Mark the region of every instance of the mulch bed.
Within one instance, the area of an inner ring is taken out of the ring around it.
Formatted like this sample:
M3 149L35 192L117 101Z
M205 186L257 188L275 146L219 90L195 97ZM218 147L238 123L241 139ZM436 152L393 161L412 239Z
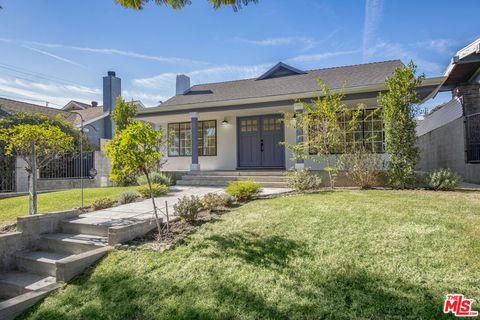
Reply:
M0 234L8 233L17 231L16 228L16 223L14 223L12 224L0 225Z
M156 228L149 233L142 237L137 238L125 244L119 245L115 248L119 249L144 250L157 251L161 252L172 248L182 243L185 238L196 231L199 227L220 217L224 214L231 211L228 209L223 210L210 213L207 211L200 212L196 220L191 222L184 221L179 219L175 221L170 221L170 229L167 234L165 224L163 224L163 233L159 236Z

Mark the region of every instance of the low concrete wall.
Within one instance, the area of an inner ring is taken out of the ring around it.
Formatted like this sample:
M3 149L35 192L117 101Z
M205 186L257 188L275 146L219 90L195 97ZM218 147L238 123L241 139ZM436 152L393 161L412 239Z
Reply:
M155 228L156 228L156 224L155 219L149 219L144 221L140 221L137 223L125 226L111 227L108 230L108 244L112 246L118 244L132 240L140 236L144 235ZM159 223L162 224L162 218L159 218Z
M80 179L38 179L37 182L37 191L48 191L61 190L76 189L81 188L81 183L82 183ZM83 179L83 188L90 188L99 187L99 181L95 179Z
M41 234L47 233L51 233L60 231L60 225L63 220L74 218L80 214L80 210L68 210L70 211L65 211L41 215L36 215L21 217L17 217L17 228L18 232L0 234L0 271L10 269L13 265L15 252L31 247L35 248Z

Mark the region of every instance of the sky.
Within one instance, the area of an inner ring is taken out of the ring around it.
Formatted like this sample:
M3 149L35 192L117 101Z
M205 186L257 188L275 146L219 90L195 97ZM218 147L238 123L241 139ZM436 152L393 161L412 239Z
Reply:
M479 0L470 0L453 2L444 0L429 1L363 0L326 1L320 0L262 0L244 7L236 12L229 7L214 10L207 0L192 0L192 5L177 11L150 3L141 11L126 9L109 0L0 0L0 85L0 96L34 103L59 108L72 99L84 102L102 101L102 77L111 69L122 79L122 96L128 100L140 100L148 107L157 105L175 94L175 74L188 74L194 84L256 77L280 61L304 70L398 59L406 63L412 59L418 66L418 71L428 76L442 75L455 52L480 37L480 30L476 24L480 7ZM428 108L448 100L449 94L442 94L424 106Z

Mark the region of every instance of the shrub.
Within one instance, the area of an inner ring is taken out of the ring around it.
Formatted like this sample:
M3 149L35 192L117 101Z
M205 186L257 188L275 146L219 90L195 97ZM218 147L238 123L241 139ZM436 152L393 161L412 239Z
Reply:
M288 172L288 178L287 182L289 187L297 191L301 191L314 190L321 188L321 182L322 182L321 178L307 169L302 169L300 170L292 170Z
M231 196L229 194L223 193L220 196L222 197L222 201L223 201L226 207L232 207L235 201L235 199Z
M136 178L135 176L127 175L117 175L116 177L111 179L113 186L120 187L131 186L135 186L136 184Z
M151 183L153 184L157 184L169 186L171 185L171 178L166 175L162 173L156 172L151 172L149 175ZM146 175L139 175L136 180L138 185L142 186L148 184L147 180Z
M160 184L152 183L152 192L154 197L158 197L164 195L168 192L168 186ZM144 198L149 198L150 196L150 190L148 185L142 185L137 188L137 192Z
M202 202L198 196L193 195L189 197L185 195L182 198L178 199L177 203L173 206L175 214L179 216L182 220L189 221L193 221L197 218L198 214L203 208Z
M117 201L111 198L105 197L103 198L101 198L94 200L91 206L93 210L100 210L112 207L116 202Z
M337 162L337 167L341 170L345 171L347 176L352 180L354 184L364 189L370 188L374 185L383 169L383 162L379 155L373 153L362 146L363 147L356 148L353 152L340 155Z
M133 202L140 197L140 194L136 192L128 191L124 191L120 193L118 202L121 204L126 204L131 203Z
M261 190L261 185L253 181L239 181L237 182L230 182L225 190L227 194L231 195L236 201L243 202L251 200L255 196L259 194Z
M439 169L429 172L426 178L426 182L429 188L433 190L442 190L446 191L455 189L461 181L461 177L449 169Z
M210 212L219 210L227 206L226 205L226 204L223 197L221 195L214 193L206 193L202 198L202 203L205 209L206 209Z

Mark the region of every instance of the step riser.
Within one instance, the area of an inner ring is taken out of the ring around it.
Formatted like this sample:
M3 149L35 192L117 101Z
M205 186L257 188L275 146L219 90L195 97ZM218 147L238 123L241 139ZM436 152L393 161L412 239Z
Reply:
M16 264L19 270L21 271L30 272L35 274L44 275L56 276L56 268L55 264L32 260L21 257L16 257Z
M230 176L226 177L220 176L184 176L183 175L182 180L186 181L199 180L212 180L219 181L217 180L234 181L245 181L252 180L258 182L286 182L286 178L284 177L266 177L268 176L262 177L240 176L234 177Z
M220 176L285 176L285 171L191 171L186 173L186 175L198 176L199 175L204 175L213 176L211 175Z
M48 251L55 251L66 252L76 254L82 253L91 250L98 248L98 246L87 244L79 243L64 241L57 240L55 239L41 238L39 245L40 249Z
M62 222L62 232L64 233L75 234L89 234L91 235L107 237L108 235L108 228L102 226L85 224L64 222L63 224Z
M178 180L176 185L191 186L226 186L230 183L228 181L220 180L205 181L199 180L188 180L190 181L182 180ZM275 182L259 182L259 183L262 187L269 188L286 188L289 186L285 183Z

